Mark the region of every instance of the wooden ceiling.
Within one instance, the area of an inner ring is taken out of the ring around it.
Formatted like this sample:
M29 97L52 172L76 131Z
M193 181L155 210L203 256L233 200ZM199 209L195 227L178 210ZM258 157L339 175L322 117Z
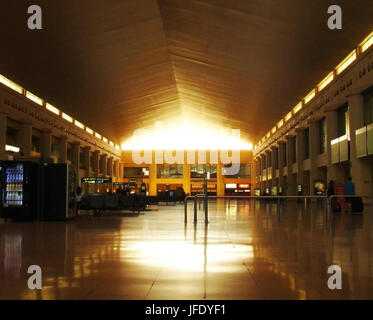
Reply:
M288 111L301 99L372 30L373 0L333 1L343 8L343 30L333 32L327 28L327 10L329 3L324 0L115 0L81 0L25 1L3 0L0 5L0 73L8 77L114 141L121 142L139 128L153 126L155 120L177 119L186 114L194 119L205 120L227 127L240 129L246 138L255 143ZM43 30L31 31L27 29L27 6L39 3L43 10Z

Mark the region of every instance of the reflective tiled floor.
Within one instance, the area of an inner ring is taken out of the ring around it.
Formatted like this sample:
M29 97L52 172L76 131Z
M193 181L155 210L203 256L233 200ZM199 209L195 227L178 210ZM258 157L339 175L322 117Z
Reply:
M117 214L102 217L82 216L73 221L49 223L0 223L0 299L373 299L373 211L371 206L366 207L364 215L353 215L345 213L328 217L324 213L322 205L313 204L306 209L302 203L292 202L283 207L279 217L275 203L234 201L229 206L223 201L209 203L210 223L206 229L203 220L203 211L199 212L199 220L196 226L192 223L192 207L189 207L189 223L185 227L182 206L160 206L139 216L121 216ZM43 272L43 289L32 291L27 288L27 268L31 265L39 265ZM334 263L342 267L342 290L329 290L327 286L327 267Z

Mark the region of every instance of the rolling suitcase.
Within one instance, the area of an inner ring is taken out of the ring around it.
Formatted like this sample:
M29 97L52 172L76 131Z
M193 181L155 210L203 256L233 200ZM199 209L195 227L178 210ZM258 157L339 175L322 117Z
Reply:
M338 202L336 198L333 198L331 202L332 211L338 213L336 212L341 212L341 206L339 202Z
M355 198L350 198L351 206L351 212L354 213L362 213L364 210L364 206L363 201L361 197L353 197Z

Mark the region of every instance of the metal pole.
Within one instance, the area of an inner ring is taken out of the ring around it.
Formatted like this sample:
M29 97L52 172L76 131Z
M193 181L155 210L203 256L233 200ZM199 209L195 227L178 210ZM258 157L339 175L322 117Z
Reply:
M186 225L187 222L187 198L185 198L184 201L184 221Z
M194 222L196 225L197 221L197 195L195 195L194 200Z
M327 198L324 198L324 211L328 221L329 219L329 212L330 208L328 207L330 207L328 201L329 203L329 198L325 197Z
M280 198L277 198L277 213L279 217L280 215Z
M205 201L205 224L206 224L210 223L208 221L208 195L206 192Z

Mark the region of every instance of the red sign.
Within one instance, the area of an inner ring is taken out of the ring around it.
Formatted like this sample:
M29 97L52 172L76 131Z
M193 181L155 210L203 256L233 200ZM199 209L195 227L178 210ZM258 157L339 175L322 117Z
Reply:
M250 189L250 184L238 184L238 188L241 189Z

